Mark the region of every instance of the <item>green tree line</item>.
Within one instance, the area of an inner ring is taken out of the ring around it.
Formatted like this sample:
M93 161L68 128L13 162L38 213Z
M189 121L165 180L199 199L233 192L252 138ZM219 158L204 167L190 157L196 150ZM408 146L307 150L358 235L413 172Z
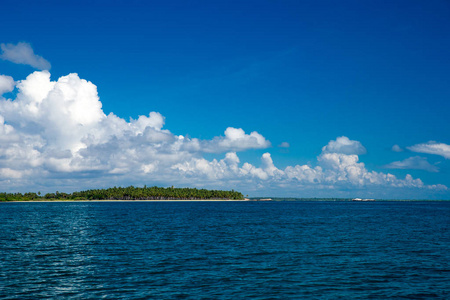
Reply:
M179 199L194 200L221 199L231 199L235 200L244 199L242 193L233 190L229 191L200 189L192 188L177 188L171 187L167 188L152 186L154 187L138 187L130 186L128 187L116 187L104 189L94 189L69 193L57 192L44 194L31 192L25 193L0 193L0 201L26 201L49 200L175 200Z

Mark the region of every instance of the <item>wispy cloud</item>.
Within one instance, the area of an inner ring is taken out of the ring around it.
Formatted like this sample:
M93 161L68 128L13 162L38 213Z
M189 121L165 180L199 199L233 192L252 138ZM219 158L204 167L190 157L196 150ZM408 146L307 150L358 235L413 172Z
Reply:
M385 168L394 169L411 169L424 170L430 172L438 172L439 168L434 165L432 165L428 162L426 158L418 156L414 156L401 161L396 161L388 164L384 166Z
M430 142L414 145L406 148L411 151L420 153L433 154L442 156L447 159L450 159L450 145L443 143L438 143L434 141L428 141Z
M23 64L28 65L40 70L49 70L51 67L50 63L47 60L40 56L35 54L30 44L24 42L20 42L16 44L7 43L7 44L2 43L0 46L2 53L0 56L3 60L6 60L18 64Z

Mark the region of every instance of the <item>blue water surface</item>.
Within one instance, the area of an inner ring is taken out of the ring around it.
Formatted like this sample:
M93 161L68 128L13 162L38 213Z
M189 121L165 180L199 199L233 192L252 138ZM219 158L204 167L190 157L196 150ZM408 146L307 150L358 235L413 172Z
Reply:
M450 299L450 202L157 202L55 202L51 203L0 203L0 299L34 299L57 298L92 299L277 299Z

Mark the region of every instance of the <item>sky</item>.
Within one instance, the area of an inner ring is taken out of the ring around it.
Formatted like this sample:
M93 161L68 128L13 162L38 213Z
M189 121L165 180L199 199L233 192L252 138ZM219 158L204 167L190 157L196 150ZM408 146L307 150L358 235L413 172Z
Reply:
M355 197L397 199L450 199L450 2L446 1L171 1L2 1L0 15L0 192L62 192L116 186L170 186L236 190L253 197Z

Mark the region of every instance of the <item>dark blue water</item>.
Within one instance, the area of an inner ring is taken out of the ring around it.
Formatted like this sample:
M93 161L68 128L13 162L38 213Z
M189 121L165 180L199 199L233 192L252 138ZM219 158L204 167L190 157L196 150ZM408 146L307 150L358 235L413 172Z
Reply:
M73 202L69 203L0 203L0 299L41 299L45 298L108 299L300 299L380 299L393 298L416 299L450 299L450 202L222 202L100 202Z

